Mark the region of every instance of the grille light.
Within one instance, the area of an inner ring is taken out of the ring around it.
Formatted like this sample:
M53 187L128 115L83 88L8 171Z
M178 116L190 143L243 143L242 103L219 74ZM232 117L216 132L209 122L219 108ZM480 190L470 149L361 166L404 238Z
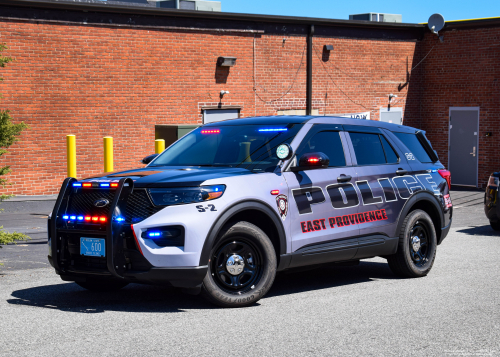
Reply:
M125 221L125 218L121 217L116 217L116 219L115 220L119 222L121 222Z
M79 216L78 215L77 220L82 221L84 220L84 216Z
M63 218L64 219L66 220L70 218L69 217L68 215L64 215Z

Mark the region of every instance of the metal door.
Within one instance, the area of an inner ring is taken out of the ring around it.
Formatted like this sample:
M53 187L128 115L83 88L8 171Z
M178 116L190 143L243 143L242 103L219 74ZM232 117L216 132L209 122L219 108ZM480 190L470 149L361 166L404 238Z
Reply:
M478 142L479 120L479 108L450 108L449 147L449 170L452 172L451 179L452 184L456 185L471 186L477 187L478 165Z

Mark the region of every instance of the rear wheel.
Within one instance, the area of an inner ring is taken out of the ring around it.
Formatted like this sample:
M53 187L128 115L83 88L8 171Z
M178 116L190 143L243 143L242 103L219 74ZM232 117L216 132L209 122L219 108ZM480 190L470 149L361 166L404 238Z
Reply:
M391 269L396 275L404 277L422 277L427 275L432 268L436 255L437 239L434 226L432 220L428 214L421 210L416 210L409 213L406 217L401 228L397 253L387 257L388 262Z
M222 307L241 307L253 304L265 295L273 284L276 273L276 256L273 245L265 233L259 227L247 222L238 222L227 226L219 236L211 252L207 274L203 281L202 290L202 295L211 302Z
M79 286L86 289L91 291L102 292L110 292L119 290L128 285L128 282L114 281L92 280L87 279L87 282L76 282Z
M490 221L490 224L492 228L496 231L500 231L500 220L499 220L496 222Z

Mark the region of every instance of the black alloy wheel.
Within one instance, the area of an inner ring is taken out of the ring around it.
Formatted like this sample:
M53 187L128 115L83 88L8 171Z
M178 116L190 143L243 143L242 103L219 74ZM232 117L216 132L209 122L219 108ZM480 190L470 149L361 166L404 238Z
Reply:
M228 223L218 236L210 255L207 274L203 280L202 289L202 296L214 304L224 307L242 307L251 305L263 297L269 290L274 282L277 266L277 259L274 247L268 236L256 225L243 221Z
M216 284L222 289L229 293L236 294L241 294L250 290L259 279L262 273L261 258L259 251L247 240L243 237L235 237L234 239L226 240L220 243L216 249L211 261L211 270Z
M392 271L397 275L403 277L422 277L427 275L430 271L433 265L436 256L437 242L437 236L435 230L434 223L429 215L424 210L415 210L408 213L404 220L400 231L397 251L394 255L387 256L387 260Z
M410 231L410 236L408 241L410 246L409 249L410 255L414 263L418 267L422 267L428 260L428 254L429 250L428 241L428 229L425 223L417 220L413 226Z

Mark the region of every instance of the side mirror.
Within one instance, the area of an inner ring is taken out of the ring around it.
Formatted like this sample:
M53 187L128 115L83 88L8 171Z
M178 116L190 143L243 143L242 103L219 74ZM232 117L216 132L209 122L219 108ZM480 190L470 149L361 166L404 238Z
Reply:
M328 168L329 163L329 159L327 155L321 152L314 152L308 153L302 155L299 160L299 166L291 167L290 170L295 172L297 171L301 171L315 169L324 168Z
M147 156L141 160L142 165L143 164L147 164L146 165L148 164L156 158L159 154L154 154Z

